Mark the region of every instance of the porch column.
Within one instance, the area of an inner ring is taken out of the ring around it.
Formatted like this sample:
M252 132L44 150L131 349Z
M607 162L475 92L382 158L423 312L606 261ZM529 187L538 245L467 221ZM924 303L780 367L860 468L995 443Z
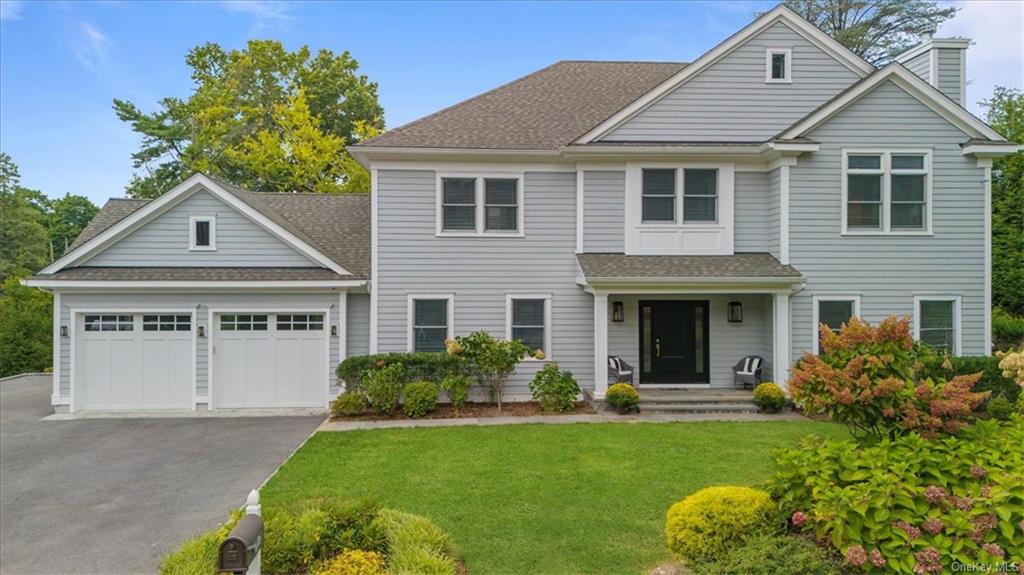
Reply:
M788 293L778 293L774 295L773 310L773 376L774 380L782 389L788 393L785 383L788 379L790 362L790 310Z
M347 347L347 290L342 290L339 292L338 323L338 338L339 362L344 361L348 356Z
M594 301L594 395L595 399L604 399L608 386L608 343L607 339L608 321L608 293L594 292Z

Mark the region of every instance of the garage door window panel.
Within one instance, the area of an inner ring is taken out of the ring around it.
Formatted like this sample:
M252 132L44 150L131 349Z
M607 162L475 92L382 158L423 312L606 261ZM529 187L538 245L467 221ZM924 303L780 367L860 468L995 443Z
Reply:
M143 315L143 331L149 332L158 331L156 332L173 331L184 332L191 331L191 317L187 315L174 314L176 315Z
M84 319L84 329L88 332L104 332L117 331L122 332L133 331L134 327L133 315L86 315Z
M268 315L264 314L262 315L240 314L238 315L222 315L220 325L221 331L268 331Z
M323 314L278 314L276 317L276 327L278 331L318 331L323 329L324 323L324 318Z

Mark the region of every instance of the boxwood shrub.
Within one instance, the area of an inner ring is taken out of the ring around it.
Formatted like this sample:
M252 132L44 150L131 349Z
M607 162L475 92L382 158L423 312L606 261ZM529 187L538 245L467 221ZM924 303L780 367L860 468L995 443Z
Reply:
M437 385L428 381L421 381L408 384L403 391L403 410L409 417L416 418L422 417L436 410L439 391Z
M825 575L840 575L844 573L842 564L837 555L818 545L808 538L779 534L759 534L754 536L745 543L728 549L722 557L712 561L695 563L689 566L694 575L752 574L763 575L785 575L802 574Z
M350 391L359 391L362 385L364 376L367 371L379 369L398 362L404 366L406 375L406 383L414 381L429 381L439 384L444 378L453 373L457 372L458 364L457 359L445 353L433 352L422 352L400 353L396 352L369 355L355 356L347 358L339 364L336 370L337 377L346 384L346 389Z
M731 547L742 544L746 539L764 530L768 525L772 507L769 494L760 490L742 486L713 486L698 491L671 506L667 512L666 531L667 544L670 550L681 559L693 564L721 557Z

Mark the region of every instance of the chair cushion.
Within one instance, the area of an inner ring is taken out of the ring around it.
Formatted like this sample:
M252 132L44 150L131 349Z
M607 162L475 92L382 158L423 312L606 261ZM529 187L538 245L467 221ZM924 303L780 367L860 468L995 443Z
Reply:
M740 361L740 368L735 373L742 375L754 375L761 366L762 360L757 357L749 356Z
M609 356L608 360L609 362L609 368L618 372L621 372L621 359L616 356Z

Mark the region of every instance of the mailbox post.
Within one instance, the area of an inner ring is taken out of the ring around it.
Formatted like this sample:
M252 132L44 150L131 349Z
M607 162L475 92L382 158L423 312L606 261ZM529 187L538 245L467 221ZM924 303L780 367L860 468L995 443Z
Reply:
M246 512L219 547L218 571L222 573L229 573L241 575L260 575L261 569L261 549L263 541L263 522L260 514L259 493L253 489L247 499Z

